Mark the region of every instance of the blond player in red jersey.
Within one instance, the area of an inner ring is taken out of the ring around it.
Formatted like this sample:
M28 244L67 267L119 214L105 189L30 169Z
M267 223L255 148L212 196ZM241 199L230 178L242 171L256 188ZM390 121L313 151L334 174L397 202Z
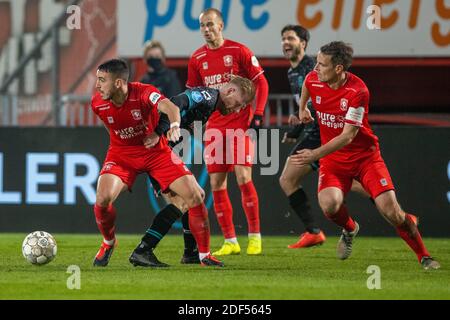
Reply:
M205 158L212 188L215 212L225 239L223 246L213 254L218 256L234 254L239 254L241 249L238 243L232 218L232 207L227 190L227 173L234 170L241 193L243 207L247 218L249 243L247 249L247 255L258 255L262 251L260 227L258 197L252 180L253 142L248 134L242 139L230 138L230 129L246 131L251 126L256 128L260 126L268 94L268 85L262 69L257 59L247 47L239 43L224 38L222 33L224 26L223 18L219 10L211 8L202 12L199 18L200 22L200 29L206 44L193 53L188 64L188 78L186 86L190 88L201 86L219 88L230 81L230 75L238 75L252 80L256 88L256 107L254 114L251 106L249 105L237 112L224 116L217 111L212 114L206 126ZM222 134L220 140L212 139L208 141L209 133L218 131ZM243 157L238 156L241 151L245 153ZM208 148L213 145L221 148Z
M319 123L322 146L314 150L304 149L292 157L293 164L302 165L308 164L320 159L318 194L319 203L325 215L332 221L343 228L337 248L337 257L345 260L351 255L353 240L359 230L359 224L351 218L344 203L344 197L351 187L353 179L358 180L374 200L378 210L387 221L396 228L398 234L413 250L424 269L438 269L441 265L432 258L426 249L417 226L417 218L403 211L397 201L394 186L387 168L381 155L377 136L372 131L368 121L369 91L364 82L355 75L347 71L351 65L353 58L353 48L342 42L332 42L320 48L315 68L305 79L300 100L300 119L305 123L314 121L307 107L307 101L311 98Z
M116 243L115 232L116 211L113 204L119 195L126 190L131 190L137 175L145 172L158 182L163 192L174 192L182 198L189 208L190 226L199 248L199 257L202 264L209 266L223 266L223 263L214 258L209 252L209 224L206 207L203 202L204 193L189 170L176 156L169 147L166 139L163 136L151 150L145 147L146 140L153 132L159 120L159 112L167 113L170 123L168 136L171 141L178 141L180 134L180 114L179 109L153 86L138 83L128 82L129 72L128 66L123 60L113 59L103 63L98 67L97 74L96 88L98 92L93 96L91 104L93 110L103 122L109 133L110 139L110 145L98 181L94 211L97 225L104 239L99 250L94 259L94 266L107 266ZM135 265L149 266L142 262L150 257L140 257L132 256L129 261ZM156 266L168 266L156 260L151 251L146 254L151 254Z

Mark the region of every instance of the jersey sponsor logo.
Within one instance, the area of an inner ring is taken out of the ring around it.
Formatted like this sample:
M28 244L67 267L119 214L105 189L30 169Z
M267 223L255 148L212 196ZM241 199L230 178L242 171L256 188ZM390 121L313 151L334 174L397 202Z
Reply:
M203 70L207 70L208 68L208 62L203 62L202 65Z
M107 120L109 124L113 124L114 122L114 120L112 116L109 116L108 115Z
M348 100L344 98L342 99L341 99L340 103L340 107L342 111L347 111L348 109Z
M256 67L257 67L261 66L259 64L258 58L257 60L256 56L252 56L251 59L252 65Z
M354 108L355 107L350 107L346 115L345 119L351 122L354 122L361 125L364 117L364 107Z
M201 92L201 93L205 99L209 101L210 99L211 101L212 97L209 92L208 92L204 90L202 91Z
M317 104L321 104L321 96L316 96L316 102Z
M131 113L134 120L140 120L142 119L141 112L139 109L134 109L130 111L132 112Z
M138 126L125 128L114 130L114 132L120 139L125 140L134 138L145 134L146 126L143 124L139 124Z
M116 166L116 163L114 162L106 162L103 167L103 171L110 171L115 164Z
M196 91L192 91L191 95L194 102L199 103L203 100L203 96L200 92Z
M224 62L224 65L227 67L232 67L233 65L233 56L229 55L225 55L223 58Z
M204 82L205 86L213 88L219 88L224 84L230 81L230 73L225 73L223 74L217 74L206 76L204 78Z
M161 95L159 93L155 92L154 92L150 94L149 100L150 100L152 104L156 104L156 103L161 97Z
M344 119L342 116L338 116L318 111L316 111L316 112L318 119L319 124L330 128L337 129L342 129L344 126Z

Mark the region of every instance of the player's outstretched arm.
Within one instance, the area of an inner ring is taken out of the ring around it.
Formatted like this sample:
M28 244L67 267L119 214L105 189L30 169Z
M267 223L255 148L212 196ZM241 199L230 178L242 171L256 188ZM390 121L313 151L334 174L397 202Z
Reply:
M342 148L351 143L356 136L360 127L349 124L345 124L342 133L320 147L314 150L306 149L299 150L295 155L291 156L291 160L294 165L299 166L303 166L314 162L324 157L329 154L334 152Z
M299 105L299 118L302 123L306 124L314 121L310 111L307 106L307 103L310 98L310 94L309 91L306 86L305 83L303 83L301 95L298 103Z
M158 124L155 129L154 132L159 136L165 135L170 129L170 125L171 123L166 113L162 113L161 112L160 117ZM174 96L170 98L170 100L174 105L180 109L180 113L183 109L184 110L189 108L189 99L186 94L185 92L182 93Z
M163 99L165 100L160 101L158 105L158 109L159 111L164 113L168 116L170 123L170 128L168 132L168 139L173 142L175 142L179 140L180 136L180 125L181 119L180 112L179 108L168 99Z
M165 135L169 130L170 128L170 121L167 115L168 114L162 113L160 115L159 121L156 127L155 128L154 132L159 136Z

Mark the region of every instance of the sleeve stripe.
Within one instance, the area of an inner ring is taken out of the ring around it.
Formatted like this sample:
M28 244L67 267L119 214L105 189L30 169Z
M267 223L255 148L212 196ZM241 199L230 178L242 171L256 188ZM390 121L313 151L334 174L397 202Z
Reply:
M347 123L354 126L361 127L363 126L362 122L359 122L351 120L346 119L345 122L346 123Z
M260 75L264 73L264 70L263 70L260 72L251 79L251 81L255 81Z

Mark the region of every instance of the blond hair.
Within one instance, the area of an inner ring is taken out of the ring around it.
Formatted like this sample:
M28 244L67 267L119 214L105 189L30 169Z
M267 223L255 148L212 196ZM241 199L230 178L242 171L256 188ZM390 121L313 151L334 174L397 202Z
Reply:
M155 48L159 48L161 51L163 58L164 61L166 57L165 52L165 50L161 42L156 40L149 40L144 43L143 55L145 56L148 50Z
M229 83L232 84L236 85L241 90L244 95L246 104L247 104L251 103L254 99L256 94L256 88L253 82L249 79L239 76L235 75L231 75L231 79Z

